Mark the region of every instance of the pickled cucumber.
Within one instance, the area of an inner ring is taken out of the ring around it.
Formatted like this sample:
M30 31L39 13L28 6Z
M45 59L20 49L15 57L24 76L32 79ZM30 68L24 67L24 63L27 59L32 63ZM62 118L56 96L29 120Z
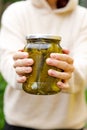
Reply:
M23 85L23 88L25 91L30 93L30 91L33 95L33 93L37 93L38 88L37 90L38 85L37 87L38 77L38 75L40 70L40 66L42 57L41 56L41 52L36 49L29 50L28 48L27 52L29 52L29 56L31 59L32 57L34 61L34 65L32 66L32 70L33 70L30 74L26 74L27 80Z
M42 52L43 58L44 63L39 77L39 82L41 83L39 87L38 86L38 91L41 89L44 93L48 94L52 93L56 93L60 91L60 90L56 84L58 80L59 80L61 79L57 79L53 77L48 75L48 70L50 69L54 69L58 71L62 71L61 70L56 68L57 67L50 66L46 64L46 60L50 55L50 53L55 52L62 53L62 52L61 48L56 47L56 45L54 44L52 44L51 47L50 46L46 52L45 53L45 49L44 52L42 49L43 54Z

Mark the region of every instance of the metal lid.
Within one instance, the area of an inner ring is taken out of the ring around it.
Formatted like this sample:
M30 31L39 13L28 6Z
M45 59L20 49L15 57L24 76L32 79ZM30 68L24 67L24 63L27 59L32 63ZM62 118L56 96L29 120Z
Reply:
M26 36L27 41L29 39L46 39L59 40L60 42L61 38L61 37L56 35L46 34L33 34Z

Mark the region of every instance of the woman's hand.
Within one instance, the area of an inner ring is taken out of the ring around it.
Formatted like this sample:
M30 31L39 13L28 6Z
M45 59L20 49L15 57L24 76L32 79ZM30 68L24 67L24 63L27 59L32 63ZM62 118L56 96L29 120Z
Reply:
M63 88L68 88L69 86L67 81L71 78L72 74L72 73L74 70L73 63L73 59L68 55L69 51L65 50L63 50L63 52L64 54L55 53L51 53L50 56L51 57L47 59L46 62L49 65L54 66L58 68L64 70L61 72L54 70L48 70L48 73L49 75L54 77L57 78L61 79L61 81L57 82L58 87L62 88L65 89ZM14 66L15 70L18 75L18 77L17 82L22 83L26 81L26 77L25 74L27 73L31 73L32 71L32 66L34 62L33 59L29 58L29 54L26 52L19 51L15 53L13 57L14 61Z
M26 77L25 74L27 73L31 73L32 71L32 66L34 62L30 57L29 59L29 54L26 52L19 51L15 53L13 57L14 61L14 66L15 70L18 75L17 83L18 81L18 83L22 83L26 81Z
M46 62L48 65L54 66L58 68L64 70L61 72L55 70L51 70L53 69L48 70L48 74L51 76L61 79L61 81L57 82L58 87L62 88L63 89L69 88L69 85L67 81L71 78L72 74L73 70L74 72L73 59L68 55L69 51L65 50L63 50L64 53L63 54L55 53L51 53L50 58L47 59Z

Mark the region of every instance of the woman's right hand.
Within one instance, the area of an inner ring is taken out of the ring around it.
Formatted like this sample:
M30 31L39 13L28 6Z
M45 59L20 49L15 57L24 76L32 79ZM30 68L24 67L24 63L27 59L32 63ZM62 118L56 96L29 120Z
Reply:
M25 74L27 73L31 73L32 71L32 66L34 62L33 59L29 58L29 54L26 52L19 51L17 52L13 55L14 64L13 67L14 67L16 72L18 75L17 82L20 83L24 83L26 81L26 77Z

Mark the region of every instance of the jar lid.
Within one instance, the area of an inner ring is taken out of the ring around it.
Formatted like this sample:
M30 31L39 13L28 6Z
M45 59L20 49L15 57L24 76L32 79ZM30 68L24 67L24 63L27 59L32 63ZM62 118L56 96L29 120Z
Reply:
M27 41L29 39L46 39L59 40L60 42L61 38L61 37L56 35L48 34L33 34L26 36Z

